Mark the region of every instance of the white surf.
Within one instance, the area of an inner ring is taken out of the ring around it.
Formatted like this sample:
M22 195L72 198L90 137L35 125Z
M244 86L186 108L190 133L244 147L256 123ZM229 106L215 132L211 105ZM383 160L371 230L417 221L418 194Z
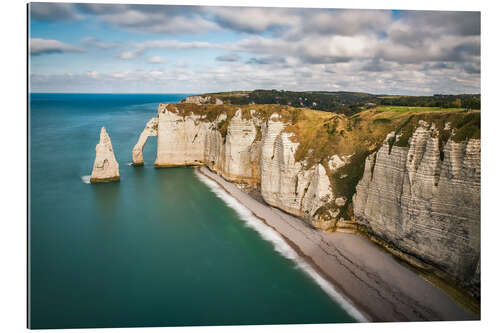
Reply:
M288 244L279 233L254 216L252 212L224 190L214 181L197 171L195 173L199 179L209 187L211 191L215 193L220 198L230 207L235 210L242 220L245 221L245 225L257 231L262 238L272 243L276 251L288 259L293 260L296 264L298 268L302 270L311 278L336 302L351 316L360 322L366 322L367 318L358 310L354 306L352 303L336 290L334 286L317 272L301 257Z

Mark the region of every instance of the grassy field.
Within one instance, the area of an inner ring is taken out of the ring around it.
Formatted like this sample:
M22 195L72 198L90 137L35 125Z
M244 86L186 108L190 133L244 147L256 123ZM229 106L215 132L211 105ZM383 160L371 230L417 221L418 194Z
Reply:
M246 96L252 92L250 91L232 91L228 92L223 92L213 93L202 95L205 96L224 97L235 96Z
M400 106L393 106L386 105L382 106L377 106L376 109L377 112L404 112L417 111L415 112L424 111L462 111L465 109L461 108L451 108L429 107L422 107Z

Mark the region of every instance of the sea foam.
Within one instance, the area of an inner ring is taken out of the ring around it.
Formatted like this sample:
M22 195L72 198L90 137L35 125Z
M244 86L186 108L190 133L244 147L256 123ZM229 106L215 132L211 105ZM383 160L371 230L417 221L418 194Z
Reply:
M204 183L221 199L231 208L235 210L239 216L245 223L246 226L257 231L263 239L272 243L276 251L286 258L295 262L298 268L302 270L311 278L337 303L348 313L359 322L366 322L367 318L358 310L354 306L353 304L337 291L334 286L317 272L299 255L295 251L282 237L279 233L254 216L253 213L236 199L230 195L215 182L200 172L195 172L196 176Z
M81 176L81 179L84 183L89 184L90 184L90 181L91 175L84 175L86 176Z

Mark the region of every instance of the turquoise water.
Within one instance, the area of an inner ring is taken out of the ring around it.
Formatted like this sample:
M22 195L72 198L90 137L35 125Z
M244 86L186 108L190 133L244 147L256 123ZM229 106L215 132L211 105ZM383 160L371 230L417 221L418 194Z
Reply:
M30 294L29 319L31 328L59 328L252 324L354 322L353 318L302 270L275 250L273 244L263 239L257 231L245 225L243 219L196 176L193 168L153 169L156 139L151 137L144 151L146 166L135 168L130 166L132 149L145 124L155 114L158 102L177 102L185 95L31 94L30 127ZM86 185L81 177L90 175L101 125L107 127L120 168L121 182Z

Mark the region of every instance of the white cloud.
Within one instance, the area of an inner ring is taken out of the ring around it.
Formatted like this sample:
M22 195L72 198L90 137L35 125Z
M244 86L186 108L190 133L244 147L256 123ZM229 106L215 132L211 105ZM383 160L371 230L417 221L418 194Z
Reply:
M120 59L127 60L134 59L141 55L142 55L143 52L141 50L137 50L135 51L125 51L119 54L118 56Z
M202 42L196 41L188 42L176 40L151 40L140 43L136 43L132 44L133 48L137 50L158 49L173 49L177 50L184 49L193 49L214 48L212 49L221 48L225 48L230 47L231 44L222 44L206 42Z
M71 75L32 75L31 84L34 91L53 91L69 86L81 91L109 92L110 90L128 92L188 92L192 93L234 90L269 89L305 90L333 90L364 91L374 93L413 94L446 93L477 93L480 79L479 75L469 75L459 68L452 68L445 71L425 69L428 64L410 64L402 66L394 62L389 63L389 68L383 71L364 70L371 59L334 64L307 64L299 66L289 66L285 64L268 64L222 63L212 66L175 67L170 70L137 70L102 73L88 72L82 75L75 73ZM270 75L270 67L272 65L272 75Z
M115 26L147 32L173 34L176 33L197 33L218 30L219 28L215 22L208 20L188 9L184 11L180 10L175 10L175 6L127 6L125 7L120 7L124 10L114 10L98 12L99 18L104 21Z
M95 79L99 78L99 73L97 71L93 70L94 71L88 71L84 74L87 75L87 76Z
M129 47L130 49L119 54L118 57L121 59L133 59L137 58L145 53L146 51L156 49L180 50L193 49L218 49L231 48L230 44L217 44L206 42L187 42L175 40L150 40L143 42L130 44Z
M162 57L158 56L153 56L149 58L149 63L156 64L160 64L165 63L165 61Z
M46 21L71 21L76 20L82 17L73 9L73 4L65 3L38 3L34 2L29 4L30 8L30 12L31 18L35 20Z
M225 62L235 62L239 60L240 58L241 57L237 54L231 53L230 54L226 54L222 55L216 57L216 61Z
M316 31L320 33L324 33L329 34L333 33L346 36L352 36L362 33L375 34L386 29L386 28L391 22L391 11L387 10L338 10L336 11L323 11L319 12L313 17L308 20L308 24L305 25L304 32L311 32Z
M73 52L85 52L84 50L78 47L71 45L55 40L50 40L38 38L30 38L30 51L32 55L38 55L54 53Z
M86 37L82 39L82 44L86 46L87 47L93 47L101 49L110 49L119 48L123 45L121 43L111 42L103 42L99 40L101 39L94 37Z
M289 9L285 8L264 8L242 7L207 7L207 10L215 15L215 18L218 24L225 28L229 29L251 33L261 33L268 30L279 29L296 25L300 23L300 10Z
M141 62L123 62L116 67L128 70L109 73L64 76L73 83L94 80L93 84L106 82L121 85L112 80L122 79L135 88L148 86L154 90L154 82L162 82L162 90L167 80L182 81L184 91L199 92L216 90L270 88L304 90L361 90L385 93L432 92L436 93L478 92L480 77L480 16L478 12L445 12L401 11L396 15L386 10L368 10L280 8L170 6L76 4L57 7L41 6L37 11L38 19L67 20L90 15L99 20L132 33L137 32L165 34L165 39L161 38L126 44L105 42L93 37L84 38L81 43L86 48L117 49L117 58L128 60L144 57L144 63L163 63L164 59L151 53L155 50L165 50L175 69L171 71L159 72L137 71L133 66L141 66ZM192 52L199 49L221 50L221 55L211 58L213 66L191 64L183 67L176 66L183 52L174 52L171 60L169 50ZM81 48L54 40L32 39L31 51L34 55L55 52L84 52ZM183 33L203 35L198 41L193 37L188 41L174 39L173 35ZM222 30L231 31L236 40L231 42L220 42L225 35L215 35ZM43 80L54 82L63 77L47 76Z

